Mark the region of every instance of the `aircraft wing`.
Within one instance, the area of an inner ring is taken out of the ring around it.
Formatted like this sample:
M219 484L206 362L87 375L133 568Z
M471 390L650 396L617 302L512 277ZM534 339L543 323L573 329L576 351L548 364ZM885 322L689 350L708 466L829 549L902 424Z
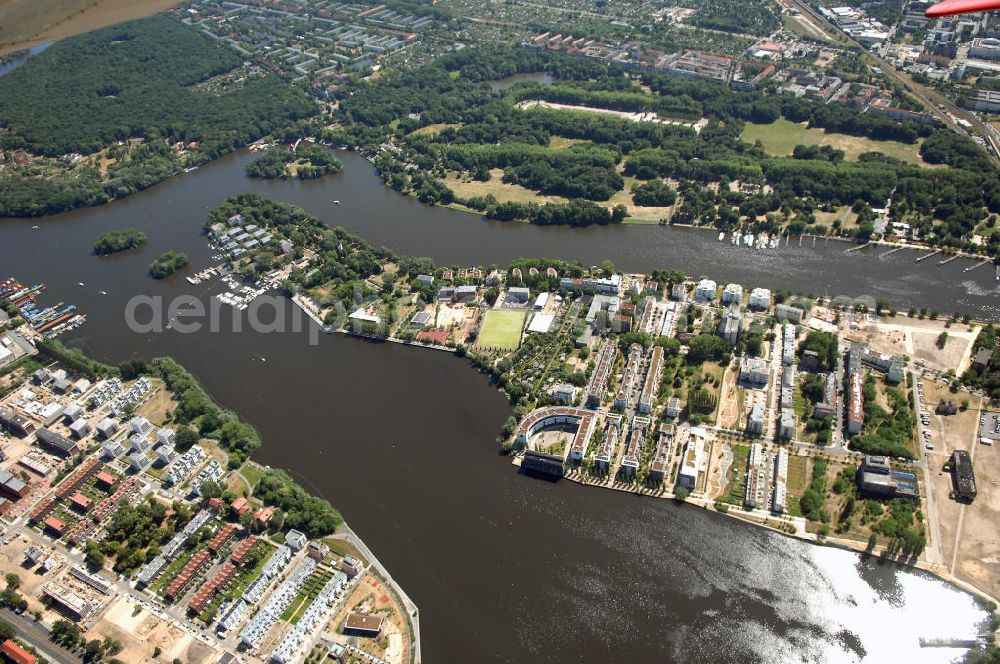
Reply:
M933 18L958 14L979 12L1000 9L1000 0L946 0L930 6L925 12L925 16Z

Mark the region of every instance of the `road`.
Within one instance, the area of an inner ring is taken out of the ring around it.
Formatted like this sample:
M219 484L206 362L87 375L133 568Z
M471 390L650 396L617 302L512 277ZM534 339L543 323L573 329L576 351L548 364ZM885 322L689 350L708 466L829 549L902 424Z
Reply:
M65 663L64 662L82 663L82 658L70 651L49 640L49 629L44 624L24 615L20 615L4 607L0 612L0 618L11 625L16 631L21 639L35 648L40 654L51 662Z

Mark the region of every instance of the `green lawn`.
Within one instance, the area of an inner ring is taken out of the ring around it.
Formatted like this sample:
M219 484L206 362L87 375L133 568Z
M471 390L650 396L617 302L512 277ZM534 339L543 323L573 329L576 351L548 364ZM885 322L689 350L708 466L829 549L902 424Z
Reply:
M254 464L247 462L240 468L240 472L252 489L253 489L264 475L264 471Z
M796 145L827 145L844 151L846 160L856 160L859 155L865 152L880 152L913 164L926 166L919 155L920 141L911 145L895 141L874 141L864 137L858 137L835 133L828 133L818 128L813 128L781 118L770 124L746 123L740 139L751 144L759 139L767 152L774 156L789 156Z
M477 345L481 347L505 349L514 349L518 347L525 317L525 313L521 311L497 310L488 310L478 338Z

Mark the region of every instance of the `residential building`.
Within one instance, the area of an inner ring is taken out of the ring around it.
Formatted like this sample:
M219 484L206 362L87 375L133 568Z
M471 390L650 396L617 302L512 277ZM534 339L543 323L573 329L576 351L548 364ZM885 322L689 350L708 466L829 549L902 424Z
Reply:
M790 440L794 437L796 425L796 417L793 409L787 407L781 409L777 434L778 439Z
M308 540L305 534L297 530L293 529L287 532L285 536L285 544L296 551L300 551L308 544Z
M36 657L10 639L6 639L0 647L0 654L8 661L12 664L33 664L37 661Z
M780 322L785 322L800 323L804 315L804 310L800 308L784 304L779 304L775 306L775 318Z
M987 37L985 38L974 38L972 41L968 51L968 57L989 60L996 60L1000 59L1000 39Z
M569 383L561 383L554 386L550 389L549 394L552 398L560 403L568 405L574 403L579 389Z
M697 283L695 291L695 299L704 302L708 302L715 299L717 289L717 285L715 281L708 279L703 279Z
M670 298L675 301L682 302L686 300L687 294L687 289L685 283L677 283L672 287L671 291Z
M753 289L750 295L748 303L749 309L759 311L766 311L770 309L771 305L771 291L768 289L759 287Z
M741 361L739 379L740 383L747 387L760 389L767 386L769 375L769 366L767 362L761 358L744 357Z
M813 416L816 419L823 419L835 416L837 409L837 388L836 373L826 373L823 400L815 405Z
M705 463L705 451L704 451L706 431L698 427L692 427L689 432L689 437L683 453L681 466L678 472L678 484L690 490L694 490L697 486L698 477Z
M784 513L787 503L787 485L788 467L789 463L788 458L788 450L782 447L777 450L774 460L774 487L772 503L772 511L776 514L780 514Z
M643 350L641 345L632 343L623 373L619 389L615 396L614 405L615 408L628 409L633 395L636 380L639 374L642 360Z
M735 346L738 341L739 335L743 327L743 315L737 306L731 306L724 314L718 326L718 334L731 345Z
M724 288L721 300L723 304L741 304L743 296L743 288L741 284L729 283Z
M657 396L659 391L660 379L660 375L663 357L663 348L659 346L655 346L650 353L650 359L638 405L638 412L646 414L651 413Z
M786 323L783 327L782 342L782 363L787 366L793 364L795 355L795 346L796 330L794 325Z
M864 422L863 399L863 379L861 373L850 373L848 380L847 401L847 427L849 435L854 435L860 432Z
M587 390L586 405L589 408L599 407L607 390L607 385L616 354L616 345L614 341L609 339L604 341L598 353L596 361Z
M748 434L758 436L763 435L765 420L765 416L766 408L761 404L755 404L749 411L746 430Z

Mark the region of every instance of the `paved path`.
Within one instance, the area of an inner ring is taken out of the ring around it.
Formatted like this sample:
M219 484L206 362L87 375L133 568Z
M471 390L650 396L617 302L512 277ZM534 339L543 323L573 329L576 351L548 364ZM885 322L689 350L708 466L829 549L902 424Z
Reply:
M19 615L13 611L5 608L0 610L0 619L8 623L14 628L21 639L34 647L38 653L53 663L82 663L82 659L74 653L49 640L49 628L43 623L37 622L32 618L25 615Z

